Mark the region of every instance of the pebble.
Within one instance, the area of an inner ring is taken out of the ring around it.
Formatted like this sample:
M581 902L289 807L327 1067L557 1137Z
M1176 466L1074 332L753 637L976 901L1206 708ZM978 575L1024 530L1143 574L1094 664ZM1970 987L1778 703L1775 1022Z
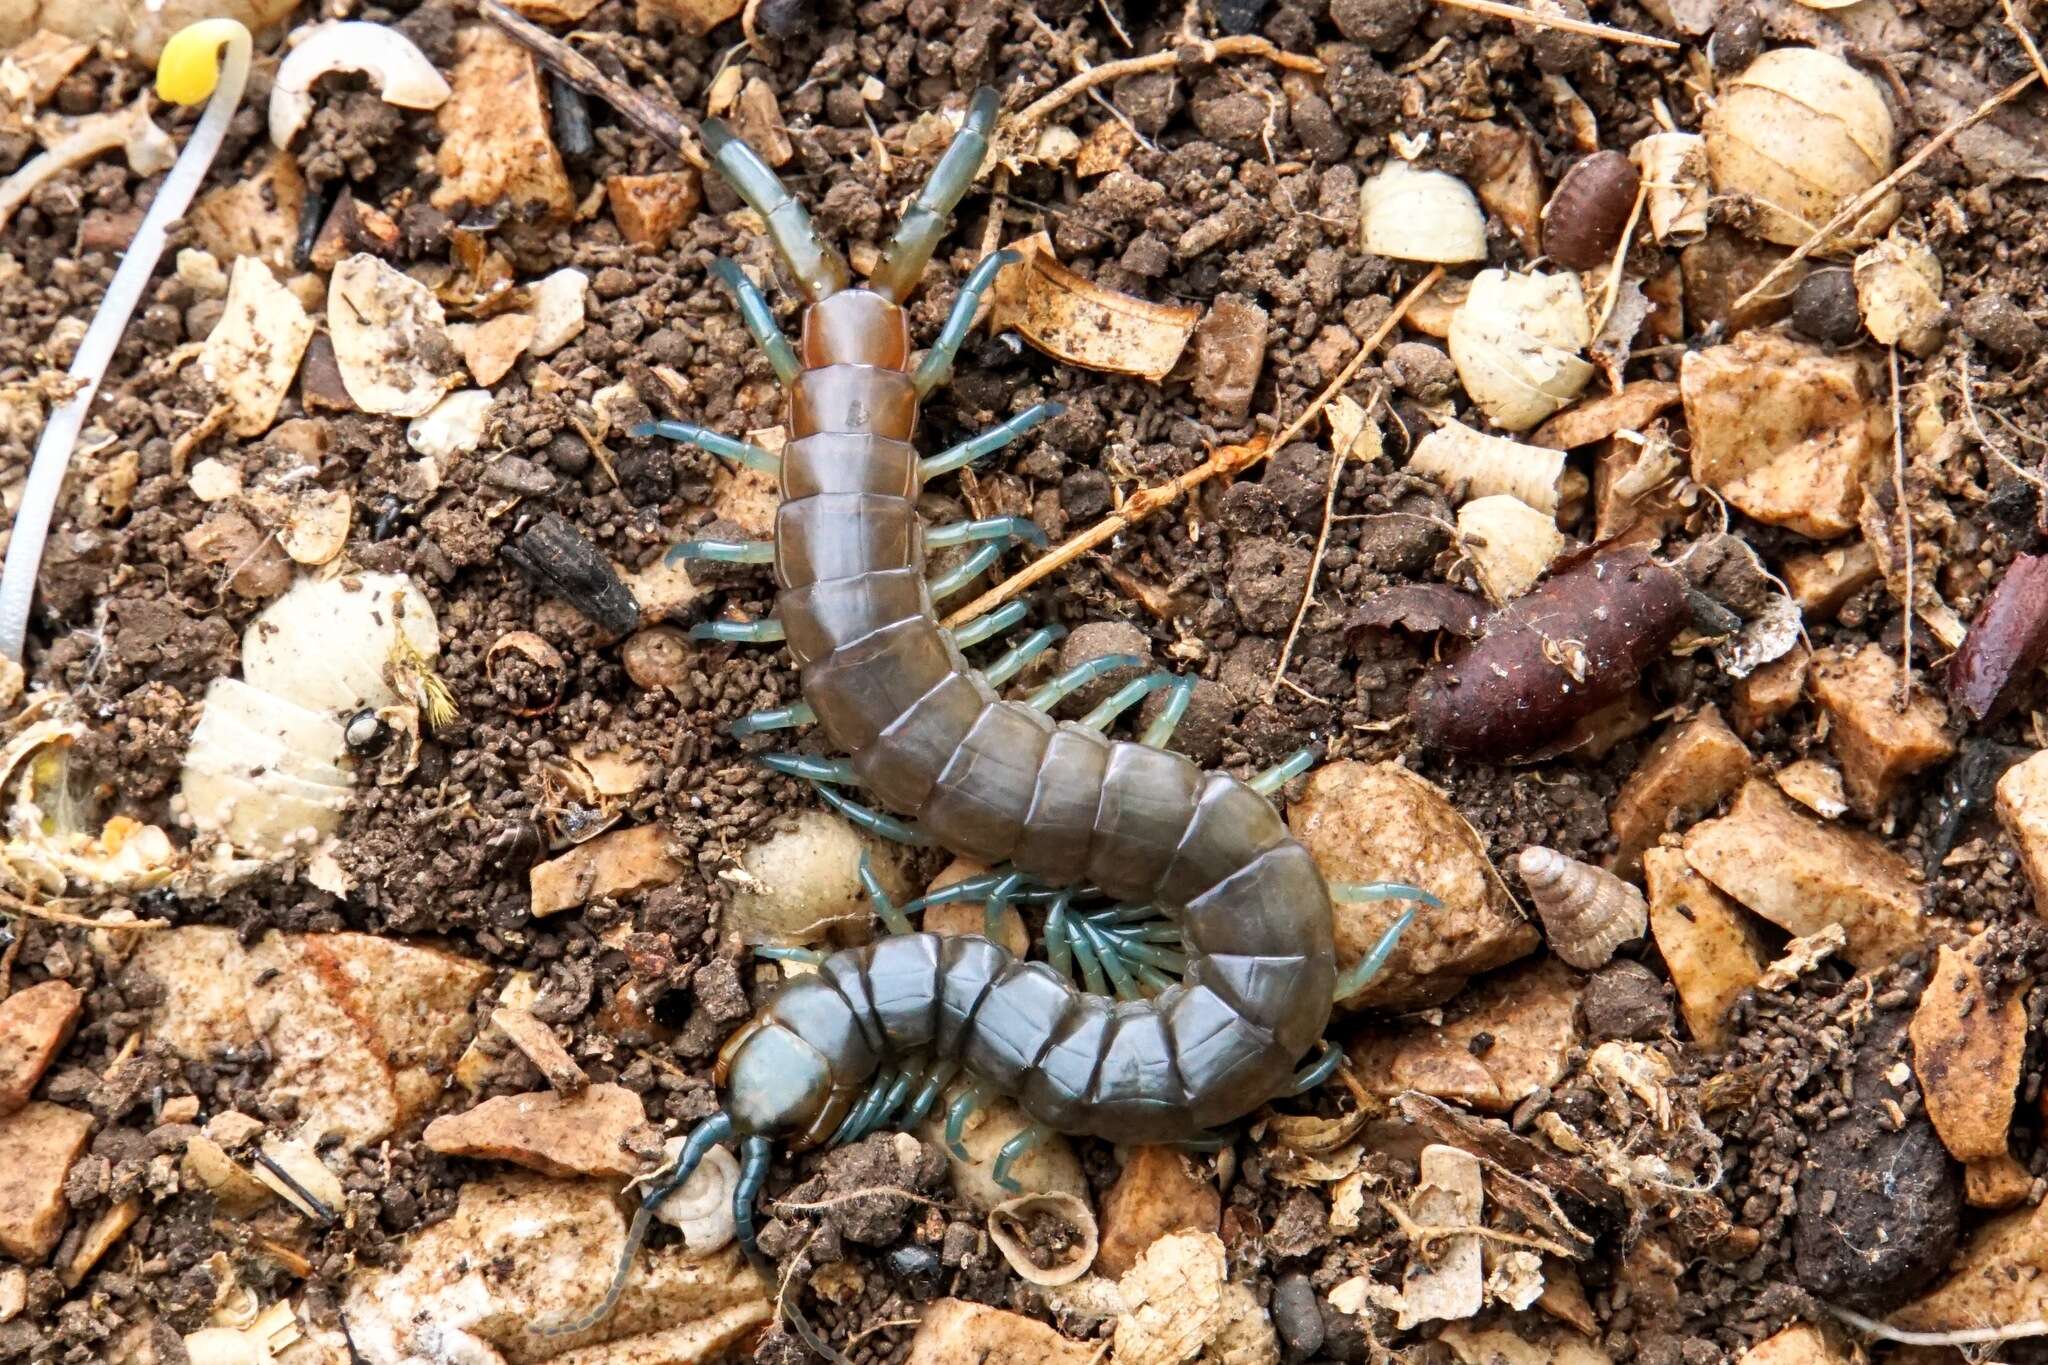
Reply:
M1707 46L1708 58L1715 72L1724 75L1739 73L1755 60L1761 49L1763 38L1762 22L1757 12L1746 4L1734 4L1725 9L1715 26Z
M1306 1359L1316 1354L1324 1343L1325 1329L1321 1311L1313 1285L1306 1275L1295 1272L1283 1276L1276 1282L1271 1305L1271 1311L1275 1326L1287 1350L1287 1359L1294 1361Z
M1091 660L1108 655L1127 654L1148 661L1152 656L1152 644L1143 631L1127 623L1118 621L1093 621L1075 628L1062 645L1057 666L1063 672ZM1147 666L1143 664L1111 671L1077 690L1059 705L1057 714L1077 718L1127 683L1145 674Z
M90 1115L54 1104L38 1102L0 1120L0 1253L31 1265L43 1261L55 1247L64 1230L69 1211L64 1186L72 1167L84 1150L94 1123Z
M1386 356L1385 371L1398 389L1422 402L1439 402L1449 395L1456 380L1455 366L1443 349L1420 342L1402 342L1391 348Z
M0 1117L23 1109L45 1071L70 1038L82 1005L81 993L63 981L49 981L11 995L0 1003Z
M1809 273L1794 290L1792 318L1794 329L1813 340L1833 344L1845 344L1855 340L1863 328L1853 276L1846 268L1832 267Z
M907 1283L920 1298L928 1297L936 1290L943 1268L940 1255L930 1248L917 1245L906 1245L893 1250L886 1259L891 1274Z
M1655 973L1640 963L1624 959L1610 963L1592 976L1581 999L1581 1015L1589 1034L1596 1040L1620 1039L1649 1040L1668 1034L1674 1021L1667 990Z
M1960 319L1964 332L2006 360L2022 360L2035 354L2042 345L2042 329L2006 295L1986 293L1973 298L1960 309Z
M1345 39L1360 43L1375 53L1391 52L1402 44L1428 11L1426 0L1334 0L1330 8L1332 20Z
M428 1148L441 1154L508 1161L556 1177L581 1175L629 1178L639 1172L643 1164L622 1142L646 1122L639 1096L618 1085L592 1086L580 1096L567 1097L553 1091L496 1097L462 1114L440 1117L429 1124L423 1137Z
M481 476L482 482L493 487L529 496L545 496L552 492L556 483L556 477L532 461L518 455L506 455L487 465Z

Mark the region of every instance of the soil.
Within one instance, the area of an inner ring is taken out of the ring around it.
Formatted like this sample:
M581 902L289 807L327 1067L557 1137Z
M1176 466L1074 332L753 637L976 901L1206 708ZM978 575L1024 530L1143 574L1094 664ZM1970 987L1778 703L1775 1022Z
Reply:
M27 659L30 686L70 692L92 723L80 756L112 785L111 808L171 828L180 759L208 682L237 671L240 632L260 606L185 539L212 515L188 477L205 456L251 475L316 450L314 479L355 499L349 558L420 582L442 626L438 670L458 706L402 781L359 785L336 855L356 890L333 897L284 865L213 898L80 901L193 924L423 936L541 985L536 1015L567 1030L591 1080L625 1084L672 1130L710 1113L712 1054L762 999L752 961L718 933L740 851L813 796L727 734L743 714L798 701L797 677L775 648L665 642L631 677L619 642L504 554L549 513L629 570L714 525L715 458L684 445L587 435L596 393L623 380L644 409L740 434L781 420L774 378L706 267L725 255L772 279L772 256L709 176L704 209L661 251L630 249L603 208L560 226L429 210L436 122L341 81L302 133L296 156L318 199L384 205L403 230L385 254L400 267L446 261L454 228L482 230L524 281L572 265L592 278L589 326L544 363L526 356L498 385L487 445L422 496L402 421L330 409L311 374L269 437L184 440L213 403L188 359L219 306L165 270L121 345L94 420L95 447L137 456L129 497L72 497L54 530ZM1268 353L1246 417L1221 417L1188 385L1078 370L1024 343L977 334L924 412L920 442L933 451L1043 400L1068 412L959 481L971 515L1030 514L1057 543L1154 485L1301 413L1425 268L1358 252L1357 186L1398 137L1426 163L1469 174L1461 125L1482 118L1530 135L1548 185L1580 154L1560 91L1576 93L1605 147L1625 150L1670 111L1691 128L1706 33L1676 54L1509 26L1413 0L1239 0L1218 7L920 0L762 4L762 20L796 18L748 47L732 22L699 39L626 0L606 0L574 26L602 67L696 115L729 66L775 91L796 152L782 173L831 239L879 247L930 158L877 150L958 92L993 83L1013 113L1080 68L1236 27L1328 66L1320 83L1252 57L1123 77L1052 116L1082 137L1117 122L1135 135L1123 167L1093 180L1035 161L971 195L910 310L917 339L932 337L983 244L1048 232L1061 261L1100 286L1174 304L1249 298L1269 315ZM1653 1039L1686 1122L1649 1132L1578 1064L1511 1115L1520 1134L1552 1112L1591 1141L1699 1173L1698 1187L1643 1186L1626 1209L1564 1201L1598 1241L1578 1265L1597 1342L1617 1363L1721 1361L1832 1302L1880 1314L1932 1280L1979 1221L1909 1082L1897 1124L1852 1100L1910 1054L1901 1038L1933 950L1864 976L1835 961L1738 1004L1731 1052L1712 1058L1683 1041L1655 947L1635 945L1586 991L1585 1039ZM1473 579L1449 548L1450 502L1399 467L1433 410L1478 424L1437 341L1404 337L1344 390L1364 405L1389 393L1386 456L1330 478L1322 428L1072 562L1030 595L1031 622L1073 628L1062 662L1131 646L1200 680L1187 741L1200 760L1246 777L1306 746L1321 758L1398 758L1445 789L1503 867L1528 843L1595 860L1612 847L1605 815L1657 729L1531 764L1446 758L1407 733L1407 693L1440 647L1433 635L1353 622L1353 608L1387 588ZM208 1258L247 1239L198 1192L161 1196L152 1172L191 1132L159 1117L180 1096L265 1117L261 1052L188 1065L138 1034L154 998L74 926L13 915L0 991L60 977L88 992L84 1018L39 1094L92 1112L98 1131L71 1177L69 1250L97 1214L140 1191L148 1209L124 1245L74 1288L35 1268L24 1313L0 1325L0 1360L88 1361L137 1326L161 1339L202 1326L215 1289ZM2038 547L2044 245L2039 182L1985 183L1950 148L1902 181L1907 219L1939 256L1956 325L1930 357L1899 356L1904 386L1967 385L1979 419L1911 489L1923 569L1966 620L2012 556ZM798 1284L843 1261L838 1297L803 1296L814 1325L866 1365L903 1357L921 1304L942 1293L1013 1307L1087 1337L1114 1324L1020 1281L945 1194L944 1160L875 1138L847 1150L776 1161L762 1244ZM1289 1360L1445 1359L1433 1336L1335 1310L1327 1292L1358 1273L1394 1276L1408 1242L1370 1199L1357 1233L1329 1232L1329 1187L1283 1184L1274 1153L1248 1140L1229 1163L1222 1230L1232 1269L1275 1314ZM1904 789L1869 827L1919 867L1933 918L1988 935L2038 1024L2048 992L2027 984L2048 962L2025 875L1990 809L1987 752L2027 753L2038 738L2024 705ZM108 159L40 188L0 235L0 385L49 377L109 283L121 234L157 184ZM529 915L527 873L588 817L543 784L543 764L575 747L647 763L655 777L611 814L663 827L686 870L675 883L543 921ZM484 1167L428 1153L414 1124L348 1174L349 1214L305 1246L309 1287L337 1294L355 1268L391 1263ZM1948 3L1900 18L1895 48L1856 53L1904 98L1902 148L1946 122L1920 73L1956 62L1996 89L2028 68L1996 11ZM593 99L594 146L568 164L579 199L613 176L676 168L645 133ZM1645 716L1730 703L1733 682L1706 650L1664 658L1644 680ZM1813 645L1901 642L1900 607L1880 582L1806 627ZM468 3L341 7L406 31L445 68ZM2039 1030L2031 1040L2011 1149L2048 1193ZM95 54L59 91L64 110L117 107L142 87L136 67ZM720 570L676 625L769 612L766 575ZM238 115L210 184L257 175L272 157L256 101ZM1751 745L1764 769L1822 750L1816 715L1798 706ZM1720 338L1705 322L1629 361L1629 378L1675 380L1682 350ZM1794 324L1833 339L1842 299L1802 289ZM1369 1154L1377 1190L1414 1185L1412 1149ZM1647 6L1615 0L1592 17L1635 32L1670 32ZM1732 528L1774 564L1801 541L1735 515ZM0 433L0 481L21 477L34 424ZM1756 15L1730 0L1713 32L1755 48ZM1110 1147L1081 1144L1098 1196L1118 1170ZM753 1345L760 1361L796 1360L801 1347L778 1328ZM493 641L519 630L554 647L490 660ZM1336 1085L1291 1107L1336 1115L1353 1103ZM2012 106L2012 123L2045 137L2036 94ZM1527 264L1496 217L1494 263ZM0 137L0 172L35 149ZM1712 528L1704 505L1672 543Z

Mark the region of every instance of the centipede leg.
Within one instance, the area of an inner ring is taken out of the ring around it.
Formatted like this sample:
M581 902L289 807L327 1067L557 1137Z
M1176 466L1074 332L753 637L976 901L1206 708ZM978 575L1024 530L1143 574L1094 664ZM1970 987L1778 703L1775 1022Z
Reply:
M801 371L801 365L790 343L777 324L766 298L739 266L730 259L720 258L711 267L712 273L723 282L734 295L744 325L770 361L779 381L787 388Z
M732 541L707 539L681 542L671 548L666 555L667 562L697 561L755 565L772 564L774 557L773 541L763 540Z
M1034 1123L1017 1133L1004 1143L993 1164L991 1175L996 1184L1012 1193L1021 1193L1021 1185L1013 1179L1010 1173L1016 1161L1050 1135L1051 1130L1042 1124Z
M1325 1041L1316 1060L1296 1073L1291 1089L1288 1093L1298 1095L1313 1090L1325 1082L1342 1062L1344 1058L1342 1050L1335 1045Z
M934 602L942 600L961 590L990 567L1000 555L1004 547L1003 542L994 542L985 545L953 568L929 582L929 593Z
M1063 626L1049 625L1038 629L1016 644L984 672L984 680L992 687L1000 688L1020 673L1067 633Z
M937 338L917 368L912 379L920 396L927 395L950 377L957 354L979 309L981 298L1000 270L1023 259L1020 253L1005 248L979 262L962 287Z
M799 702L786 707L768 709L751 713L733 724L730 732L733 738L742 738L766 731L811 724L817 720L815 712L807 702Z
M1030 880L1024 873L1011 873L995 886L988 895L985 907L984 936L993 941L1000 941L1001 920L1017 893Z
M1294 778L1307 770L1313 764L1314 754L1313 749L1303 748L1292 753L1285 759L1251 779L1247 785L1262 795L1269 796Z
M867 1132L879 1116L881 1107L896 1079L898 1073L894 1067L883 1067L826 1145L839 1146L857 1140Z
M1430 891L1409 884L1389 881L1376 881L1365 883L1338 882L1329 884L1330 893L1333 900L1349 903L1361 903L1388 900L1416 900L1432 908L1441 908L1444 902Z
M1113 654L1090 659L1062 672L1026 699L1026 704L1042 712L1049 712L1064 698L1105 674L1132 667L1142 667L1146 661L1135 655Z
M693 423L674 420L662 420L636 424L629 432L637 438L661 437L698 447L726 460L773 475L780 472L780 458L764 448Z
M909 934L916 930L903 910L895 906L873 870L870 856L864 849L858 871L861 882L875 908L877 915L892 934Z
M1139 740L1146 747L1165 748L1189 709L1196 683L1194 676L1187 676L1178 679L1160 714L1148 725Z
M986 1101L987 1094L978 1083L965 1088L952 1099L947 1106L944 1136L947 1147L957 1159L966 1162L973 1160L962 1142L966 1119L974 1108Z
M691 627L690 635L693 639L732 643L780 643L786 638L783 624L774 617L751 621L721 621L701 622Z
M1179 678L1171 673L1159 672L1132 681L1126 684L1084 716L1079 723L1082 727L1100 731L1104 730L1124 711L1137 704L1150 694L1178 684Z
M760 762L775 771L794 777L840 785L860 785L848 759L823 759L808 755L788 753L767 753L758 756Z
M941 1059L933 1063L924 1076L919 1089L912 1098L899 1126L906 1130L914 1129L923 1122L932 1109L941 1093L958 1072L958 1063Z
M1333 999L1341 1002L1358 993L1376 977L1392 954L1402 935L1415 918L1417 912L1412 908L1402 913L1364 956L1338 979Z
M756 1204L765 1182L772 1155L772 1141L762 1134L745 1138L741 1146L741 1168L733 1196L736 1239L750 1261L758 1267L766 1261L759 1247L756 1224Z
M1071 979L1073 974L1073 950L1068 927L1068 912L1071 901L1071 893L1063 893L1052 902L1044 925L1044 939L1048 965L1063 978Z
M1006 631L1025 617L1029 611L1028 603L1013 601L993 612L970 620L947 630L957 648L965 649Z
M1038 426L1063 414L1066 409L1062 403L1046 402L1036 405L979 434L920 461L919 468L920 481L926 482L970 464L1007 446Z
M756 945L753 950L755 957L773 961L791 961L813 966L822 965L825 955L817 950L798 946Z
M877 835L912 846L929 846L932 841L929 836L904 821L848 799L827 786L813 783L814 789L825 802L855 824Z
M929 529L924 537L927 548L943 547L976 541L998 540L1008 543L1027 541L1041 548L1050 545L1045 532L1029 519L1019 516L1004 516L949 524Z
M1211 1131L1183 1140L1173 1145L1185 1152L1200 1154L1211 1154L1222 1150L1235 1140L1235 1133Z

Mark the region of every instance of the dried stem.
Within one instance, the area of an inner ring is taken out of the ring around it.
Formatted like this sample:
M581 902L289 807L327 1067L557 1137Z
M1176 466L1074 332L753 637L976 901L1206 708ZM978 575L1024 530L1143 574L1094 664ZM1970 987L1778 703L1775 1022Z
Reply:
M1988 1344L2048 1335L2048 1321L2037 1319L1999 1326L1939 1331L1912 1331L1900 1329L1848 1309L1834 1305L1826 1305L1831 1313L1848 1325L1863 1333L1887 1341L1908 1345L1940 1347Z
M1912 666L1912 636L1916 610L1915 597L1915 557L1912 510L1907 498L1900 370L1896 344L1888 347L1893 435L1893 479L1895 500L1901 523L1904 554L1905 618L1902 634L1902 656L1899 688L1894 704L1897 711L1904 712L1910 699Z
M607 103L658 142L701 170L709 165L694 133L683 123L680 112L613 79L588 58L497 0L484 0L479 9L484 17L531 50L542 64L572 86Z
M955 625L986 613L1153 513L1169 505L1199 485L1219 475L1241 473L1293 439L1339 393L1378 346L1393 333L1414 303L1429 292L1443 276L1443 267L1437 265L1403 297L1335 379L1280 434L1268 440L1261 436L1244 445L1219 448L1202 464L1169 481L1136 491L1119 509L1089 529L1073 537L953 613L944 624Z
M1672 40L1640 34L1606 25L1578 20L1562 15L1546 15L1494 0L1438 0L1444 5L1543 28L1549 28L1616 43L1633 44L1678 51L1682 45Z
M1050 113L1089 90L1130 75L1169 69L1187 62L1213 63L1222 58L1239 56L1263 58L1285 68L1315 75L1324 74L1325 66L1317 59L1284 51L1259 35L1235 35L1219 39L1186 42L1156 53L1085 67L1075 76L1006 120L1008 134L1019 136L1033 132Z
M1314 601L1317 582L1326 551L1333 518L1335 496L1342 472L1351 455L1351 448L1333 452L1330 473L1326 485L1322 519L1309 572L1298 607L1291 624L1265 695L1266 702L1272 701L1287 671L1293 649L1306 616ZM1368 418L1384 397L1376 392L1366 407Z
M71 926L112 931L130 931L143 932L159 930L171 927L171 920L108 921L75 914L30 902L0 891L0 913L18 915L22 917ZM84 902L65 902L77 905Z
M1395 1201L1382 1197L1378 1201L1396 1223L1398 1228L1415 1248L1418 1255L1429 1258L1436 1244L1461 1236L1469 1236L1499 1244L1538 1250L1568 1260L1574 1253L1550 1239L1498 1230L1477 1224L1419 1224Z
M1731 312L1738 311L1755 301L1796 265L1830 242L1841 230L1857 220L1901 181L1961 134L2038 81L2048 80L2039 56L2030 38L2016 28L2036 65L2036 71L2017 80L1979 105L1975 110L1945 127L1895 170L1844 206L1837 214L1770 270L1732 305ZM2010 21L2011 0L2005 0L2007 16Z

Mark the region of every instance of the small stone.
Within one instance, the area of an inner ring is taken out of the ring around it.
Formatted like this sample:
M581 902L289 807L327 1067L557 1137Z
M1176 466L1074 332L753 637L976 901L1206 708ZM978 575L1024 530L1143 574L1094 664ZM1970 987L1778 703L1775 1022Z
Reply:
M886 1263L891 1273L906 1282L922 1297L927 1297L936 1286L943 1272L943 1265L939 1254L928 1247L913 1244L898 1247L887 1256Z
M647 1124L640 1097L619 1085L591 1086L582 1096L570 1097L551 1091L493 1098L462 1114L437 1118L425 1129L424 1140L429 1149L446 1155L503 1160L556 1177L596 1176L626 1179L640 1173L644 1163L623 1145Z
M2048 751L2039 751L2007 770L1997 783L1995 804L1999 821L2016 847L2034 893L2035 913L2048 919Z
M1690 719L1673 725L1651 746L1618 794L1608 816L1617 846L1609 867L1618 876L1632 880L1640 876L1642 854L1669 830L1708 813L1741 784L1751 767L1751 754L1711 705Z
M441 182L431 198L433 206L441 211L507 209L519 220L565 220L575 208L574 190L552 138L539 70L530 52L506 34L484 23L463 27L456 36L457 57L451 80L453 94L437 111L442 138L437 158Z
M1154 1242L1165 1234L1187 1230L1216 1232L1221 1214L1221 1198L1213 1182L1199 1173L1186 1155L1168 1146L1146 1145L1132 1148L1114 1185L1101 1202L1101 1243L1094 1267L1096 1273L1120 1278Z
M1365 45L1372 52L1385 53L1400 47L1428 11L1426 0L1334 0L1330 7L1331 19L1345 39Z
M1115 669L1095 679L1072 694L1056 708L1058 714L1077 718L1127 683L1149 671L1153 645L1143 631L1125 622L1104 620L1090 622L1074 629L1067 637L1060 650L1059 671L1065 671L1096 658L1120 654L1133 656L1144 662Z
M52 980L16 993L0 1002L0 1117L16 1112L26 1105L38 1081L70 1038L82 1007L82 994L66 982Z
M1321 1312L1312 1282L1302 1273L1292 1272L1280 1277L1274 1288L1271 1311L1276 1328L1286 1349L1288 1361L1299 1361L1314 1356L1323 1345L1325 1333Z
M2009 1209L2024 1203L2032 1192L2033 1176L2028 1169L2009 1154L2000 1153L1994 1156L1967 1163L1964 1170L1964 1195L1966 1204L1973 1208L1994 1209Z
M1857 591L1882 577L1874 547L1864 539L1845 546L1788 556L1782 567L1782 576L1806 621L1830 620Z
M1388 376L1401 391L1422 402L1438 402L1449 395L1456 380L1455 365L1441 348L1421 342L1407 341L1396 344L1387 353L1384 367Z
M64 1187L72 1167L84 1150L94 1123L90 1115L57 1105L35 1102L0 1120L0 1252L22 1263L39 1264L52 1252L63 1233L69 1210Z
M1672 1012L1664 983L1648 967L1630 960L1614 961L1593 975L1581 1000L1581 1015L1588 1033L1595 1040L1621 1039L1648 1040L1663 1036L1672 1028Z
M1738 997L1756 983L1768 965L1762 944L1749 915L1688 865L1680 849L1659 847L1646 852L1643 859L1652 933L1678 994L1680 1007L1694 1040L1705 1050L1720 1051L1728 1039L1727 1015Z
M1955 739L1949 731L1947 709L1941 701L1915 685L1902 711L1896 704L1900 666L1880 645L1868 644L1854 650L1832 648L1814 654L1808 688L1829 717L1828 744L1841 766L1845 793L1852 809L1867 819L1874 818L1913 774L1948 759L1955 751Z
M1490 1113L1507 1113L1529 1095L1559 1082L1566 1074L1568 1060L1579 1041L1577 1020L1581 989L1579 975L1552 957L1507 972L1494 974L1464 990L1456 1002L1457 1017L1433 1024L1426 1017L1387 1032L1369 1034L1350 1049L1353 1069L1369 1092L1390 1099L1410 1089Z
M526 1010L501 1006L494 1011L491 1021L533 1064L554 1089L567 1096L579 1095L588 1088L589 1080L548 1026Z
M1959 318L1965 333L2008 361L2024 360L2039 351L2042 341L2042 329L2007 295L2000 293L1984 293L1974 297L1961 308Z
M1269 322L1267 312L1249 297L1225 293L1217 297L1192 336L1191 353L1194 371L1190 390L1214 420L1240 422L1248 412L1266 357Z
M1793 291L1793 326L1809 339L1829 344L1844 345L1854 341L1861 334L1863 323L1853 276L1847 268L1831 267L1814 271L1805 277Z
M1763 40L1762 21L1757 11L1746 4L1733 4L1724 8L1708 41L1707 54L1714 71L1721 75L1738 75L1760 54Z
M1929 1116L1950 1154L1967 1163L2005 1155L2028 1032L2024 990L2011 991L1995 1001L1988 993L1978 954L1983 942L1978 940L1962 953L1945 945L1939 949L1935 972L1922 994L1910 1026L1914 1065Z
M606 181L606 190L613 217L628 244L659 252L667 247L675 232L695 218L701 199L701 192L696 172L686 171L614 176Z
M1810 1323L1795 1323L1756 1345L1741 1356L1736 1365L1851 1365L1852 1360L1862 1360L1862 1352L1850 1354L1828 1330Z
M1751 741L1756 740L1768 726L1803 701L1811 659L1809 651L1802 646L1783 657L1761 667L1736 683L1731 703L1730 715L1735 731Z

